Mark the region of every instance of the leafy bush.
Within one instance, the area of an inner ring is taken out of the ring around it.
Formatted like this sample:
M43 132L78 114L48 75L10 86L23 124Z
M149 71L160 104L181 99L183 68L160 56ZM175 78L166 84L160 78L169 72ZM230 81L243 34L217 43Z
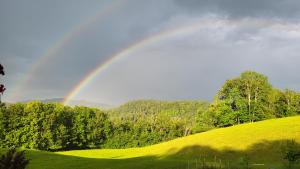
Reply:
M283 145L282 150L283 154L283 158L288 161L288 168L292 168L300 159L300 146L294 141L296 140L289 140Z
M11 149L7 151L7 153L2 155L0 159L0 169L25 169L28 164L29 164L29 160L25 158L25 151L21 151L17 152L15 149Z

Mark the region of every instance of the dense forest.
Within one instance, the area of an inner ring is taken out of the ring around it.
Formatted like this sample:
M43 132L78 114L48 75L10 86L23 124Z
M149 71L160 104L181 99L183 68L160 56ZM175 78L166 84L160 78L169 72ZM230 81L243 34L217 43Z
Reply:
M26 103L4 104L0 104L0 148L17 147L54 151L61 150L99 148L122 148L143 146L157 143L192 134L209 130L218 127L224 127L238 124L258 121L266 119L283 117L296 115L300 114L300 94L291 90L280 90L273 87L269 82L267 77L261 74L254 72L248 71L243 73L238 77L226 81L222 88L220 89L211 103L203 101L172 101L142 100L132 101L113 109L107 110L102 110L94 108L76 106L76 107L65 106L59 103L42 103L37 101Z
M130 102L113 110L105 111L94 108L82 107L74 107L74 108L57 103L43 103L39 102L19 103L8 105L9 106L1 105L0 114L1 121L0 125L1 135L1 147L10 147L14 146L34 149L49 150L83 149L101 147L114 148L142 146L156 143L191 134L197 123L197 114L202 111L207 110L207 103L195 101L173 102L166 102L147 100L142 101L136 101Z

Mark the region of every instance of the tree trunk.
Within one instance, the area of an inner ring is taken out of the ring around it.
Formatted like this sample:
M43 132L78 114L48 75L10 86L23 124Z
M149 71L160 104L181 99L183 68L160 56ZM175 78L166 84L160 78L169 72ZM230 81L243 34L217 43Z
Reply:
M190 134L190 128L188 127L186 127L185 131L184 136L186 136Z
M258 87L256 87L255 94L254 98L255 96L254 100L255 98L254 102L255 100L255 106L257 106L257 102L258 92ZM255 113L256 112L252 111L252 122L254 122Z
M250 118L251 112L251 94L249 91L248 96L248 112ZM251 118L250 121L251 122L252 122Z

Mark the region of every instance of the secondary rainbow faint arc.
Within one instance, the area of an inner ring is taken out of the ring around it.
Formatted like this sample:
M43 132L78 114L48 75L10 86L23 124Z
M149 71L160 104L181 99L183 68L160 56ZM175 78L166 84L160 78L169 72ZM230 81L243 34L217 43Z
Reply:
M216 27L221 26L225 24L229 25L232 24L264 26L270 25L275 23L280 25L279 30L292 31L300 32L300 28L298 26L293 28L289 27L282 27L283 22L276 22L269 20L253 20L254 22L251 21L241 22L238 20L207 20L205 21L201 20L198 22L181 27L159 32L153 35L151 35L137 42L132 44L111 56L108 60L100 64L92 71L82 80L74 87L64 100L63 104L68 104L70 100L74 97L89 83L99 74L105 70L111 65L116 62L120 59L128 55L138 49L142 48L147 45L160 40L182 34L188 33L192 33L210 25Z
M39 57L39 58L30 68L22 79L21 77L18 83L17 82L18 85L13 89L13 93L12 96L9 96L9 99L14 100L18 97L17 95L22 88L23 87L30 81L31 76L41 67L46 64L52 58L56 56L55 54L62 50L64 46L70 42L74 37L76 37L96 21L102 18L103 18L117 9L123 4L128 1L126 0L117 0L110 3L106 8L105 6L103 10L100 10L97 14L93 16L85 22L81 24L77 27L75 28L71 31L67 33L52 46L54 47L49 48L46 52L46 53Z
M74 97L89 83L100 73L104 71L106 69L112 64L122 58L128 55L132 52L154 42L171 37L182 34L191 33L197 31L203 27L205 27L209 25L207 24L212 24L212 22L205 22L205 24L202 22L198 22L196 23L190 24L187 26L185 26L164 31L162 31L153 35L151 35L137 42L130 45L118 52L112 55L108 60L104 62L99 65L92 71L82 80L81 80L79 84L75 86L67 96L64 101L63 104L68 104L70 100ZM217 26L216 25L214 21L213 26Z

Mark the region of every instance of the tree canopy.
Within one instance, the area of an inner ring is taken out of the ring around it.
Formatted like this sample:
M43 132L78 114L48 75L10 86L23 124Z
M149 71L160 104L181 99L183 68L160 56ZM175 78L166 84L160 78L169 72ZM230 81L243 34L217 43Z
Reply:
M247 71L242 73L239 77L233 79L227 80L223 86L219 91L216 96L213 102L210 106L210 112L214 114L216 118L216 126L228 126L248 122L252 122L270 118L287 116L288 115L297 114L299 111L300 100L299 99L299 93L288 90L284 91L281 91L272 87L272 86L269 82L267 77L263 75L256 72L251 71Z

